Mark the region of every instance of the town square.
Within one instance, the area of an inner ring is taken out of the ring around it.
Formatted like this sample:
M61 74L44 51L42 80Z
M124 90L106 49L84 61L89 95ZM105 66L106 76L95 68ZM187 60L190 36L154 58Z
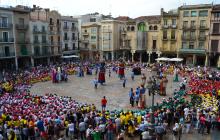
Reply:
M104 1L96 0L89 2L85 0L77 1L65 0L61 1L57 0L2 0L0 4L0 140L180 140L184 139L191 140L220 140L220 47L220 1L197 0L193 1L187 0L177 1L169 0L165 3L161 0L148 2L144 0L140 0L133 4L127 1L108 0Z

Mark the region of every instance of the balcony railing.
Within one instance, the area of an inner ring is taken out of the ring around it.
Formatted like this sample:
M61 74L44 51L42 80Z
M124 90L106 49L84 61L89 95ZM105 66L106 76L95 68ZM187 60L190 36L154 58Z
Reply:
M16 24L16 29L19 30L27 30L29 26L27 25L29 24Z
M1 23L0 21L0 29L8 29L12 28L12 24L10 23Z
M220 35L220 32L218 31L214 31L216 30L212 31L212 33L210 34L215 35Z
M20 44L29 44L30 42L30 40L28 39L24 40L17 40L17 42L15 43Z
M200 30L205 30L210 29L205 25L200 25Z
M171 37L171 41L176 41L177 40L175 36L173 37Z
M83 43L89 43L89 40L84 39L80 41Z
M5 54L7 53L0 53L0 58L3 57L15 57L15 52L11 52L9 53Z
M162 25L163 30L164 29L168 29L169 27L169 25Z
M49 52L40 52L42 53L36 52L34 53L34 57L38 57L49 56L52 54L48 51Z
M22 49L21 47L19 53L18 51L18 56L31 56L32 54L31 50L27 49L29 48L24 48Z
M90 34L87 32L83 32L82 35L84 36L88 36Z
M46 30L43 30L33 29L33 33L36 34L45 34L46 32Z
M64 26L63 28L64 30L68 30L70 28L68 26Z
M77 31L77 27L71 27L72 32L73 31Z
M203 35L199 35L198 39L201 40L205 41L206 40L206 36Z
M7 39L3 38L0 38L0 43L14 43L14 38L5 38Z
M168 37L167 36L163 36L162 40L164 41L168 41Z
M52 46L61 46L62 44L62 42L49 42L49 45Z
M69 37L64 37L63 39L64 41L68 41L69 39Z
M186 36L182 35L182 40L196 40L196 37L194 36Z
M34 39L33 44L40 44L40 41L39 40L35 40Z

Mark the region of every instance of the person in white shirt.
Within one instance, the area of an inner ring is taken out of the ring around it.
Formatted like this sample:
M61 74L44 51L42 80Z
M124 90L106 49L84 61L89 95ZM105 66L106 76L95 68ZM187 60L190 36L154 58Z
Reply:
M74 137L74 123L72 121L69 125L68 123L68 127L70 138L73 139Z
M86 139L88 140L92 140L92 136L91 135L93 131L92 126L93 125L89 125L88 129L86 131Z
M149 131L146 131L142 132L141 136L142 134L142 140L150 140L151 138L150 133L149 135Z

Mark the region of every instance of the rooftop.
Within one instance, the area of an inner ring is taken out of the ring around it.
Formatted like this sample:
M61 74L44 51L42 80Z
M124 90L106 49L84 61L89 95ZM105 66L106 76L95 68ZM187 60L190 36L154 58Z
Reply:
M208 8L212 8L213 5L211 4L198 4L196 5L183 5L178 8L181 9L201 9Z

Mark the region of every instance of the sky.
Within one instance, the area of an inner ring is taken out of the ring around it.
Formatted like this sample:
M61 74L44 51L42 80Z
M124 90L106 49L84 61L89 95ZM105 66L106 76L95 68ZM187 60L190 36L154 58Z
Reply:
M180 6L184 4L190 5L191 4L205 4L209 3L220 4L220 0L0 0L0 6L6 6L11 5L9 6L21 5L30 6L34 5L34 4L43 8L49 8L53 10L58 10L62 15L69 16L81 15L96 12L107 15L107 14L111 13L113 17L122 16L128 16L132 18L139 17L139 16L156 15L160 15L160 10L162 7L166 11L173 9L175 9Z

